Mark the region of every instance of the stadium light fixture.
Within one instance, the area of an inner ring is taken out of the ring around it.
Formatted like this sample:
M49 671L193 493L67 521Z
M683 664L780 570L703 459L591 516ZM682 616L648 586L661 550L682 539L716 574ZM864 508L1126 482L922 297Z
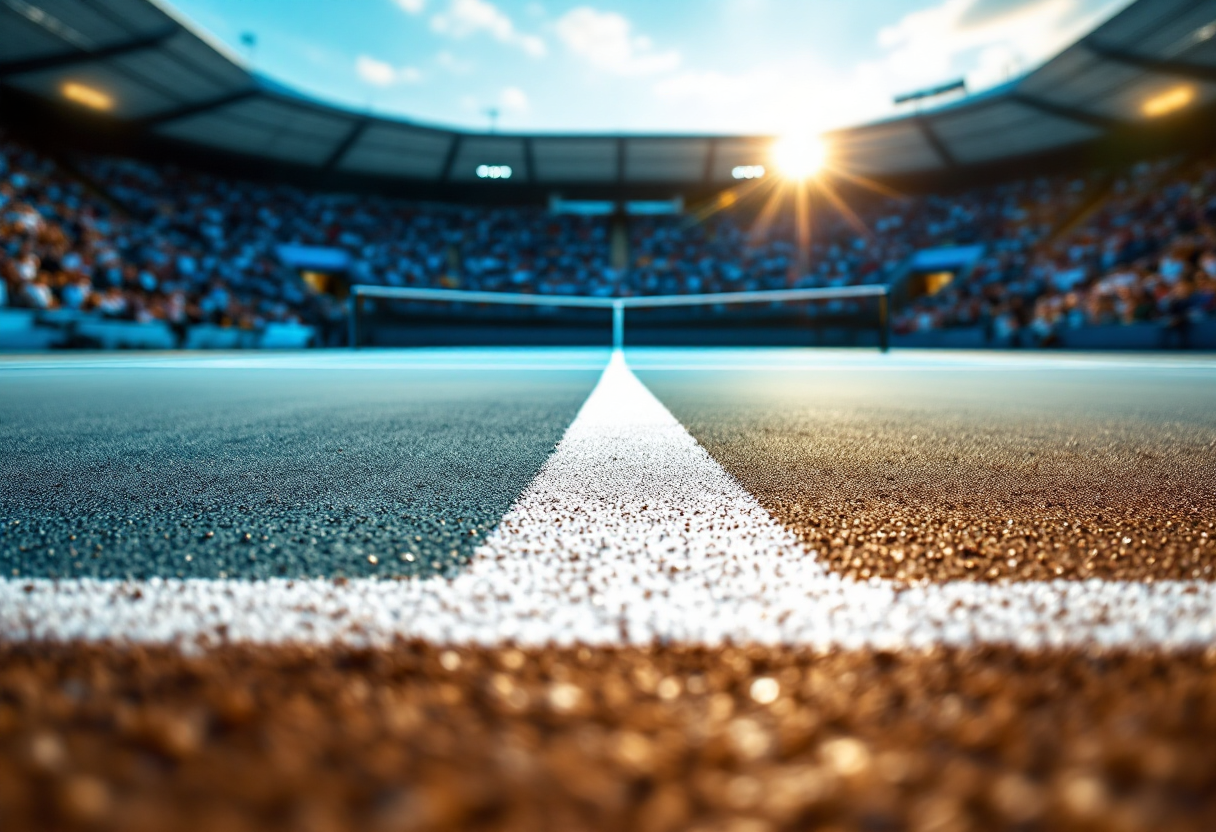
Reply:
M767 172L763 165L740 165L732 168L731 174L734 179L741 180L747 180L763 178Z
M512 175L512 168L507 165L490 165L482 164L477 167L475 171L478 178L485 179L509 179Z
M113 108L114 101L111 96L97 89L78 82L68 81L63 84L61 88L62 95L69 100L95 110L108 111Z
M1195 100L1195 89L1188 85L1180 85L1158 94L1146 100L1142 106L1142 113L1151 118L1159 117L1186 107Z
M820 172L827 160L827 147L821 139L812 137L795 137L791 136L778 140L771 149L772 160L785 177L795 180L803 180L814 176Z

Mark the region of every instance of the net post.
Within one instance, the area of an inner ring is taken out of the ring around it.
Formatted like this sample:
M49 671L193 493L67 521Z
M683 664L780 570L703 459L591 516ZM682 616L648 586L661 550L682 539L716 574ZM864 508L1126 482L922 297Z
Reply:
M884 287L884 291L878 297L878 304L880 351L886 354L889 350L890 338L889 293L889 287Z
M623 347L624 331L624 303L620 300L614 300L612 305L613 315L613 346L614 350L621 350Z
M363 303L363 296L359 286L352 287L351 306L348 334L349 336L349 345L351 349L357 349L359 345L359 318Z

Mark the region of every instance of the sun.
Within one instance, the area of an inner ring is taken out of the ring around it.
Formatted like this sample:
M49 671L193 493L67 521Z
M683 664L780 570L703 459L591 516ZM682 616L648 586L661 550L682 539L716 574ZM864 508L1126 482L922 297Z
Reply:
M816 137L796 136L787 136L775 142L770 151L775 166L788 179L801 180L813 177L821 171L827 160L827 148L822 139Z

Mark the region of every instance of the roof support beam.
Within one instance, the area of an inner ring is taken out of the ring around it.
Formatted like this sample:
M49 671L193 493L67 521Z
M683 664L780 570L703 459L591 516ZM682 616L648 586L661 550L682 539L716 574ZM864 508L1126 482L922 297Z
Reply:
M1120 121L1096 114L1061 105L1033 96L1014 91L1010 95L1011 100L1044 113L1107 131L1124 126Z
M139 124L145 127L151 127L167 123L222 107L253 97L259 93L258 88L246 88L239 91L208 99L152 115L140 120Z
M705 161L702 178L706 185L711 185L713 180L713 171L717 153L718 139L710 139Z
M616 162L617 166L616 181L617 185L623 187L625 183L626 165L626 147L624 138L618 138L616 141Z
M1151 57L1100 44L1091 39L1081 41L1087 49L1102 59L1120 63L1157 73L1177 76L1197 81L1216 82L1216 66L1199 64L1177 60Z
M52 55L11 61L0 63L0 77L8 77L26 73L65 67L117 57L127 54L157 47L179 32L180 28L175 25L149 35L97 49L86 49L78 48Z
M331 153L322 166L322 170L329 172L336 168L350 149L358 140L371 123L371 118L364 118L355 122L347 134L339 143Z
M463 138L462 134L454 134L442 167L440 175L440 181L445 182L449 181L453 170L455 161Z
M535 170L533 140L532 136L523 138L523 155L525 171L525 180L529 183L535 182Z
M932 148L947 169L953 169L958 167L958 163L947 146L926 118L922 116L916 116L915 121L926 141Z

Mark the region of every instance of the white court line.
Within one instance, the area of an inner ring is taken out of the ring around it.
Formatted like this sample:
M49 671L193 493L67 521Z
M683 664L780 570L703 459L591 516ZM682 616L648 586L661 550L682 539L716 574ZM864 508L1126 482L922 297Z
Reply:
M1016 366L952 365L847 365L835 364L813 365L779 365L764 363L729 363L698 365L666 364L657 363L637 366L638 371L649 372L653 371L700 372L750 372L771 373L792 372L871 373L905 373L910 370L940 373L970 373L1059 372L1105 370L1141 370L1155 373L1165 371L1205 371L1210 374L1216 373L1216 366L1207 367L1165 364L1149 366L1145 365L1102 365L1090 366L1068 365Z
M626 349L630 365L637 370L785 372L792 369L831 372L879 372L930 371L953 372L1140 370L1149 371L1216 371L1216 360L1206 355L1057 353L925 350L901 349L884 356L870 349L797 348L741 348L707 349L635 347ZM111 369L417 370L421 371L484 370L530 371L601 370L611 351L606 348L481 348L458 347L361 350L356 352L342 349L268 353L264 352L115 354L0 356L0 374Z
M845 372L901 372L912 371L957 372L989 372L1135 370L1155 372L1165 370L1216 371L1216 361L1207 356L1122 355L1009 353L1005 352L961 352L900 349L884 356L871 350L846 351L829 349L771 350L756 349L714 350L684 353L678 350L627 349L630 367L639 371L663 370L688 371L746 371L779 372L794 370Z
M906 588L887 582L855 583L828 572L719 465L640 382L618 354L537 477L478 551L470 570L455 579L327 581L155 580L140 582L0 580L0 639L111 639L184 643L207 641L387 643L397 637L421 637L444 643L643 643L655 640L703 643L748 642L895 648L946 644L1003 643L1034 647L1092 644L1174 648L1211 645L1216 637L1216 585L1200 582L1045 582L1005 584L953 583Z
M502 349L426 348L378 352L337 350L281 353L165 353L150 355L123 355L0 357L0 374L10 372L24 375L37 371L46 372L143 369L160 370L355 370L483 371L516 370L528 371L601 370L610 354L609 348L566 349L562 348Z

